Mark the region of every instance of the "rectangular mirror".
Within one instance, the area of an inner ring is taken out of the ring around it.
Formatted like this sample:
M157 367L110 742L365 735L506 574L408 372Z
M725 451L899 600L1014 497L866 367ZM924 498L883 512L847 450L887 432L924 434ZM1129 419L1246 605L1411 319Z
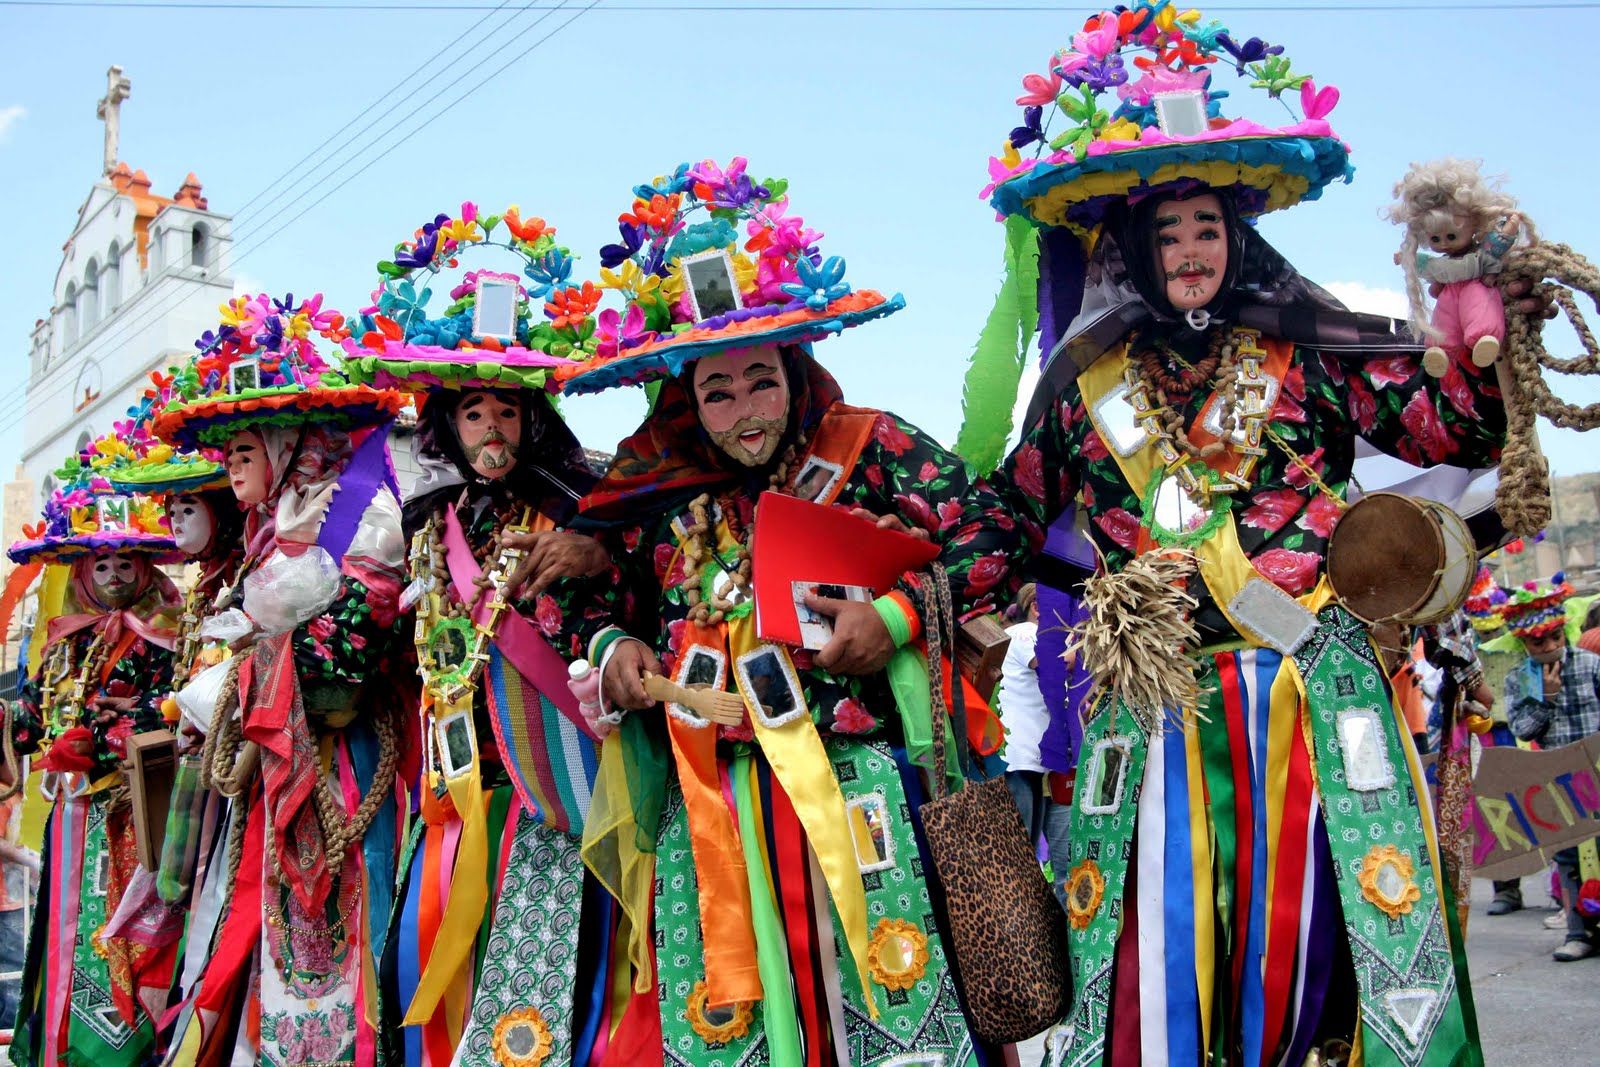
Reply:
M686 257L682 260L687 290L694 307L696 322L734 311L739 305L739 290L730 255L725 248Z
M519 293L518 281L515 275L479 272L476 282L476 301L474 311L474 333L480 337L491 337L506 342L515 342L516 315Z
M1204 92L1198 89L1153 93L1153 99L1160 131L1170 137L1192 137L1205 132L1207 127L1206 101Z

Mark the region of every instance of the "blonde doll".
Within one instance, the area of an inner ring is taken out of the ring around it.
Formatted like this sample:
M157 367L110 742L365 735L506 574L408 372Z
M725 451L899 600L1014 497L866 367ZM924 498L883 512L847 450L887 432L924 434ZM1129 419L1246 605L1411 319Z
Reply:
M1405 227L1405 237L1394 261L1404 269L1413 330L1432 342L1422 358L1428 373L1440 378L1452 362L1469 356L1481 368L1496 361L1505 332L1504 307L1492 280L1525 224L1530 244L1536 240L1532 225L1517 213L1515 200L1482 179L1477 161L1446 159L1413 165L1394 189L1396 200L1388 210L1389 219ZM1422 286L1426 281L1437 298L1431 322L1427 316Z

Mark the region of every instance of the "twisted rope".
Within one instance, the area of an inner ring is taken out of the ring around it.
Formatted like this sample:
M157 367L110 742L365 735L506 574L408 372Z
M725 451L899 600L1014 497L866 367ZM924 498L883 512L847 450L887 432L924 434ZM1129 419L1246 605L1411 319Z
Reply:
M9 701L0 701L0 707L3 707L3 726L0 726L0 737L2 737L4 766L10 777L11 784L0 791L0 803L8 800L19 793L24 786L20 760L16 753L13 732L14 705Z
M1548 465L1538 446L1535 425L1540 414L1564 429L1588 430L1600 426L1600 404L1575 405L1558 398L1543 377L1544 368L1560 373L1591 375L1600 373L1600 346L1577 305L1574 290L1587 294L1600 312L1600 269L1565 244L1543 243L1511 250L1499 278L1501 288L1522 280L1533 286L1532 296L1547 298L1564 313L1578 338L1584 354L1568 360L1549 354L1543 342L1544 317L1516 311L1515 298L1507 297L1506 344L1497 367L1507 416L1507 441L1501 460L1496 507L1507 529L1518 536L1531 537L1548 525L1552 514Z

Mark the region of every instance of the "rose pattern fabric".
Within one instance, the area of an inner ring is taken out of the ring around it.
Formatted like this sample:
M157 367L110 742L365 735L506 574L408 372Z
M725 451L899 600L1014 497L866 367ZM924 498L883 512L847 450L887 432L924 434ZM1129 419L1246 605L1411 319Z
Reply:
M1415 465L1489 466L1497 462L1505 433L1504 411L1493 374L1455 367L1443 380L1426 376L1414 354L1387 354L1361 361L1299 345L1293 355L1269 427L1342 499L1350 483L1357 435L1384 452ZM1128 486L1088 416L1076 382L1068 384L1041 420L1029 429L992 483L1021 526L1032 551L1038 551L1049 523L1077 499L1088 512L1090 532L1113 570L1125 564L1135 547L1143 509L1138 488ZM1241 548L1263 574L1291 594L1304 593L1316 585L1339 509L1279 447L1268 441L1250 490L1231 503ZM1190 591L1202 601L1196 615L1203 631L1220 638L1231 632L1201 582L1192 582ZM1208 395L1197 391L1183 406L1191 428Z
M159 729L165 725L158 708L170 689L172 676L172 652L137 637L105 673L103 685L92 690L81 716L94 741L95 777L115 771L125 755L125 740L134 734ZM44 739L44 725L39 702L42 690L37 676L25 671L18 685L18 697L13 713L14 742L19 756L37 752ZM70 690L95 635L86 628L61 639L72 643L74 671L57 688ZM132 710L101 719L93 706L99 696L140 698Z
M837 498L839 506L863 508L877 515L898 515L909 527L926 529L943 550L940 559L949 573L956 612L966 615L992 610L1019 540L1015 523L983 480L971 479L961 459L912 425L885 411L880 413L857 464ZM654 645L667 670L672 670L680 651L677 637L690 610L672 520L687 516L687 506L614 536L614 572L598 581L560 580L550 592L560 604L572 647L581 650L601 628L615 623L641 636L656 634ZM864 677L835 676L797 655L796 664L808 702L821 727L847 733L862 733L863 717L880 719L894 703L881 674ZM753 521L754 495L733 497L737 522L747 527ZM918 576L908 576L903 585L914 600L922 597ZM862 709L863 716L846 711L847 725L835 726L836 708ZM636 542L635 551L625 551L624 539Z

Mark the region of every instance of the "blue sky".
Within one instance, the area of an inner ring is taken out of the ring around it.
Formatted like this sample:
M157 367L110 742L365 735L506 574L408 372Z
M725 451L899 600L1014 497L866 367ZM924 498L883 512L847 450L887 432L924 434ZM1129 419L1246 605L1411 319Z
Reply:
M257 241L287 218L248 212L236 218L237 275L276 293L323 291L334 307L360 308L374 283L373 264L423 221L470 198L489 211L514 203L553 222L591 275L635 184L688 159L746 155L755 174L789 177L794 209L825 234L824 251L847 257L852 283L906 294L907 310L819 347L854 402L890 408L949 442L960 423L960 375L998 284L1002 231L976 193L986 181L986 160L1019 117L1020 80L1070 37L1090 8L1065 5L1054 12L608 12L603 2L532 51L454 110L378 158L399 133L365 144L393 121L431 114L569 16L561 11L517 38L539 15L493 16L467 58L413 78L402 104L386 104L340 140L353 164L308 176L310 211L265 243ZM121 157L170 194L193 169L215 209L232 212L484 12L71 10L0 6L7 62L0 66L0 183L7 236L0 299L0 367L14 388L25 381L29 329L48 309L61 246L100 166L101 134L95 110L108 64L123 65L134 89L123 110ZM1332 122L1353 147L1357 181L1263 223L1264 232L1308 275L1345 293L1399 289L1398 230L1379 215L1406 163L1448 154L1482 157L1550 237L1600 257L1600 214L1593 210L1596 161L1593 77L1566 42L1593 41L1600 9L1467 11L1459 5L1389 12L1257 11L1239 5L1206 9L1239 33L1284 44L1298 69L1344 91ZM643 402L629 393L567 401L566 411L586 444L607 449L636 424ZM1545 446L1559 474L1600 468L1576 434L1544 428ZM0 472L8 475L20 447L20 413L0 417ZM1564 390L1578 400L1600 400L1600 389L1584 381ZM1254 100L1245 114L1269 118Z

